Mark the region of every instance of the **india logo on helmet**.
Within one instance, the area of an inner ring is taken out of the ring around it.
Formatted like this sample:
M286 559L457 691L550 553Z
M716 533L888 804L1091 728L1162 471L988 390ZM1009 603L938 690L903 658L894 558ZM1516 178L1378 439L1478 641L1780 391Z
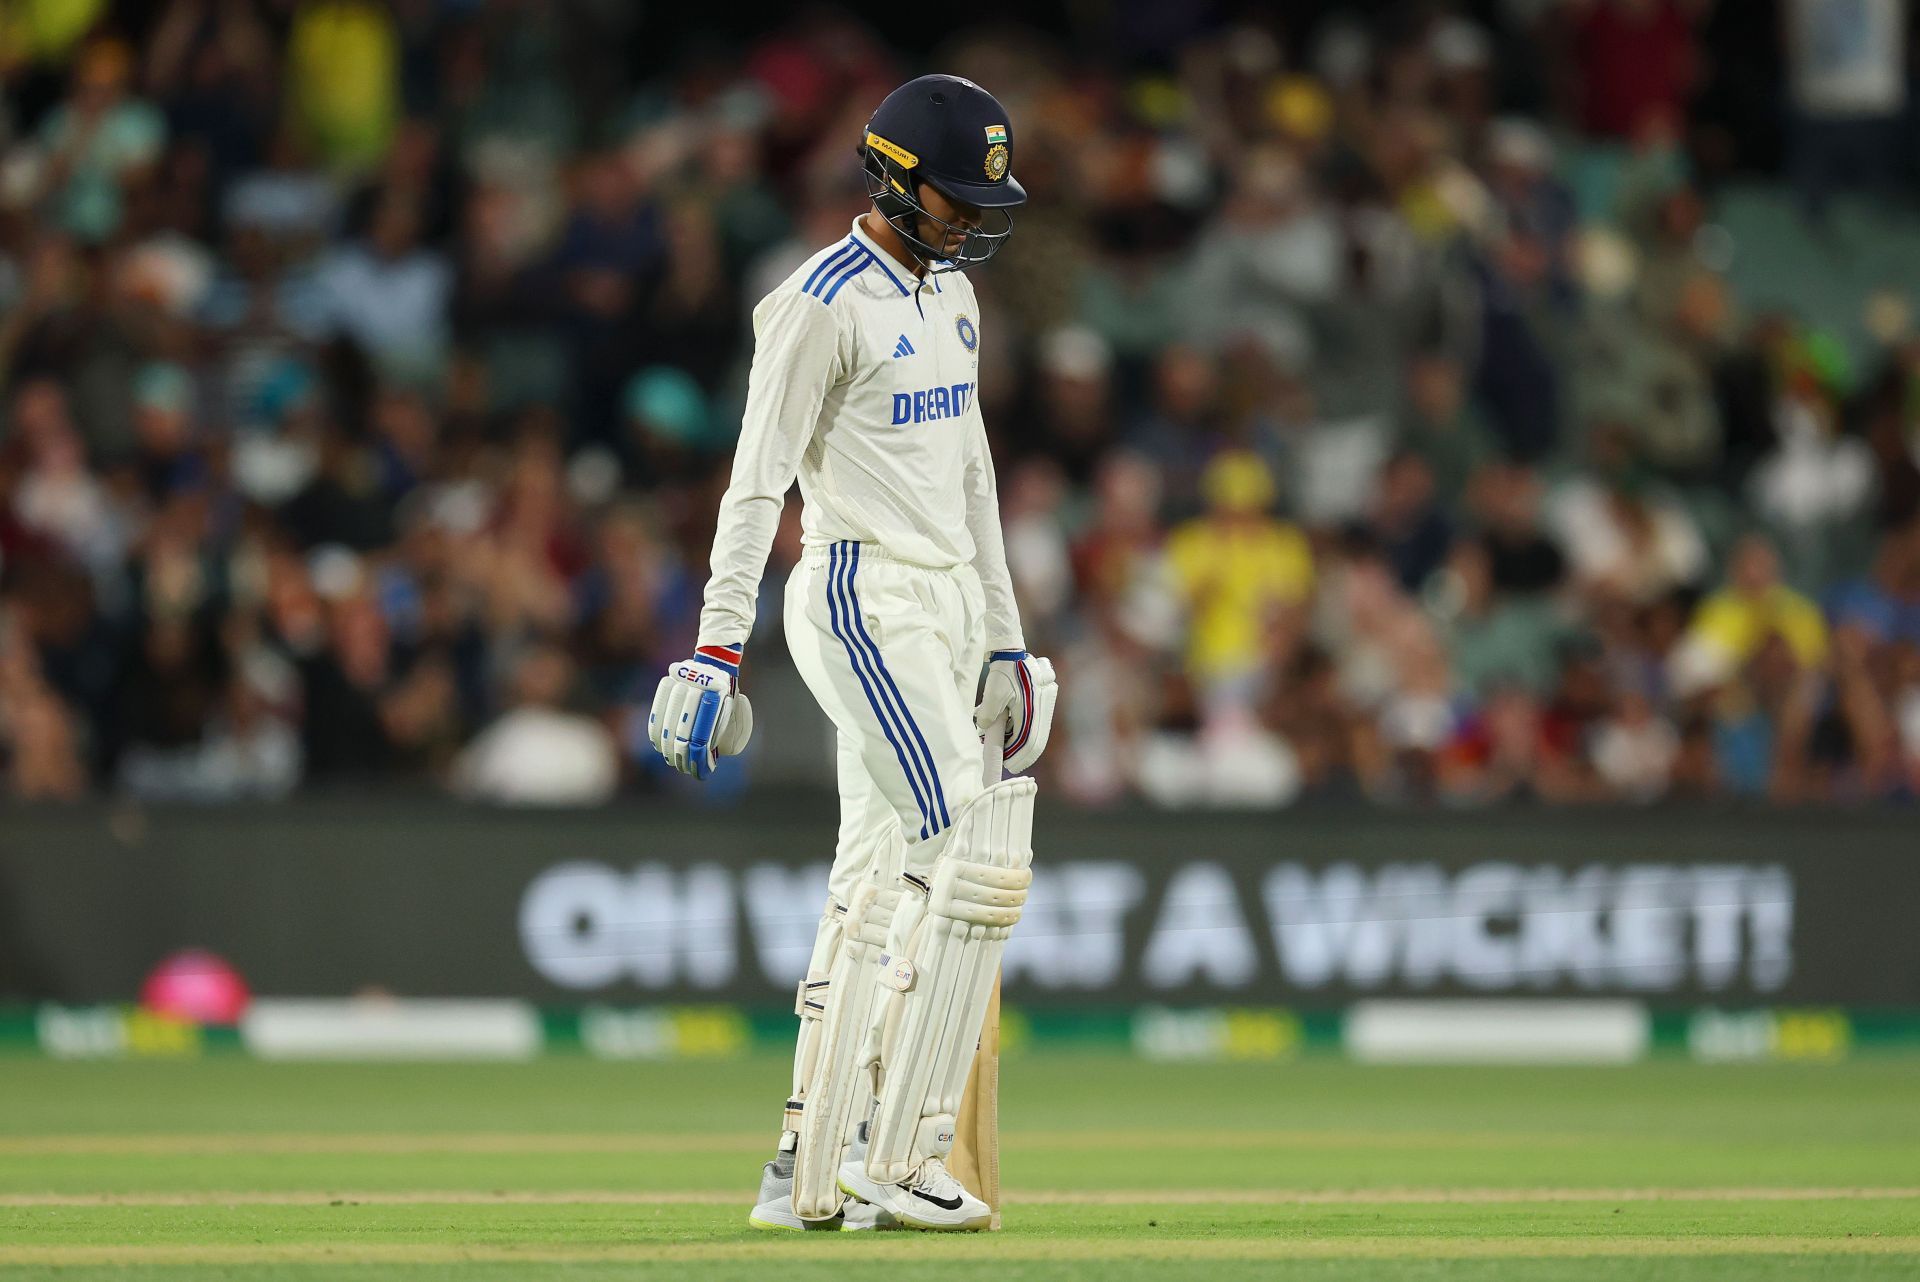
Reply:
M986 125L984 131L989 146L984 159L985 171L990 180L997 182L1004 178L1009 168L1008 132L1005 124Z

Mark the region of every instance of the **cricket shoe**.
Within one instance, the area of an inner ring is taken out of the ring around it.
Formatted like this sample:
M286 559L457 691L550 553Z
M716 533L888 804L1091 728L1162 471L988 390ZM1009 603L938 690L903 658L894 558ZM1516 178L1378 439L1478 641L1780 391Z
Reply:
M850 1194L843 1206L842 1231L890 1230L903 1227L899 1221L885 1209ZM869 1146L869 1122L860 1122L848 1146L843 1165L864 1167ZM842 1191L847 1192L843 1184Z
M899 1221L885 1209L850 1196L843 1206L842 1221L840 1227L843 1232L895 1230L902 1227Z
M790 1231L838 1231L843 1228L844 1210L824 1219L812 1220L799 1217L792 1205L793 1178L795 1155L791 1150L783 1150L765 1164L757 1201L750 1214L749 1224L756 1229Z
M883 1184L873 1180L866 1171L864 1160L843 1162L838 1182L843 1193L881 1209L906 1228L933 1231L975 1231L990 1228L991 1208L967 1191L936 1156L927 1158L910 1179L899 1184Z

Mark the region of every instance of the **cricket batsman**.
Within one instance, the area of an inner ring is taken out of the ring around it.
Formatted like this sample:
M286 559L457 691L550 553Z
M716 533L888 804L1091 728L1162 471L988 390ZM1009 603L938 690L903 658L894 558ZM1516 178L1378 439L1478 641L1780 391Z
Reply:
M995 478L976 394L982 317L965 269L988 260L1006 241L1026 192L1012 176L1013 126L996 98L964 78L930 74L895 89L870 117L860 148L871 205L842 240L817 252L756 306L749 392L729 486L721 502L696 651L660 680L650 713L650 740L676 769L702 778L748 743L753 717L738 677L762 574L790 483L800 480L805 555L785 587L784 636L799 671L835 729L840 821L825 910L796 1006L801 1028L780 1138L750 1218L755 1227L805 1230L895 1224L934 1231L986 1228L991 1210L946 1169L959 1107L1008 934L1020 917L1029 886L1034 781L1019 776L1046 748L1057 690L1050 662L1027 654L1005 560Z

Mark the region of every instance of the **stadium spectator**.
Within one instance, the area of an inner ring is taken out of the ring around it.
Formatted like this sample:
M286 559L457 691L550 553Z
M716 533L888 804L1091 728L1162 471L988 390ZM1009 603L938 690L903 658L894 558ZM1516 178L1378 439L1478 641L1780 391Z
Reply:
M520 805L591 805L608 799L618 782L618 756L610 733L594 719L562 709L573 677L572 667L560 650L540 645L521 658L513 672L513 708L482 732L453 765L455 791L477 800Z
M1670 680L1683 692L1715 686L1733 678L1777 641L1780 653L1769 657L1769 672L1783 662L1807 670L1817 669L1827 656L1828 629L1816 605L1780 581L1779 557L1764 537L1751 534L1732 553L1725 587L1702 600L1674 657Z
M1577 52L1582 122L1589 131L1602 137L1633 138L1649 128L1666 127L1683 118L1696 71L1696 51L1691 21L1681 0L1578 0L1568 6L1573 46Z
M1910 159L1902 154L1901 122L1908 94L1907 41L1908 6L1898 0L1787 0L1785 6L1786 52L1790 104L1789 171L1809 211L1822 215L1835 189L1853 184L1887 192Z
M313 283L320 300L322 334L349 338L387 374L432 378L445 359L452 278L444 258L420 244L424 214L415 195L401 189L387 188L374 199L365 236L327 255L317 266Z
M383 156L394 133L399 102L399 36L391 10L370 0L304 0L293 17L285 57L291 124L327 167L344 173L372 168Z
M96 244L108 240L120 229L130 204L151 176L166 138L165 120L152 104L130 95L134 55L123 41L104 37L86 45L75 64L70 97L46 116L40 128L45 187L52 223L83 242Z
M1268 513L1276 497L1272 476L1255 454L1231 452L1216 457L1201 481L1207 512L1171 530L1165 553L1175 589L1188 614L1186 654L1189 673L1206 689L1241 687L1255 674L1262 660L1269 632L1281 612L1305 605L1313 583L1313 558L1302 532Z

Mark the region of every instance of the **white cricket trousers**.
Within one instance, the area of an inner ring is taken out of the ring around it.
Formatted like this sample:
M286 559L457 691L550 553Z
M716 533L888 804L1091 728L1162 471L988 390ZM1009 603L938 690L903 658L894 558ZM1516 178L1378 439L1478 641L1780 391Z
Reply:
M846 541L808 549L787 583L784 617L786 640L799 672L835 728L841 817L829 889L836 903L847 904L854 887L871 872L875 861L919 863L907 848L938 838L982 787L981 738L972 717L984 653L984 597L972 566L934 569L895 559L872 544ZM891 865L874 874L883 879L898 875Z

